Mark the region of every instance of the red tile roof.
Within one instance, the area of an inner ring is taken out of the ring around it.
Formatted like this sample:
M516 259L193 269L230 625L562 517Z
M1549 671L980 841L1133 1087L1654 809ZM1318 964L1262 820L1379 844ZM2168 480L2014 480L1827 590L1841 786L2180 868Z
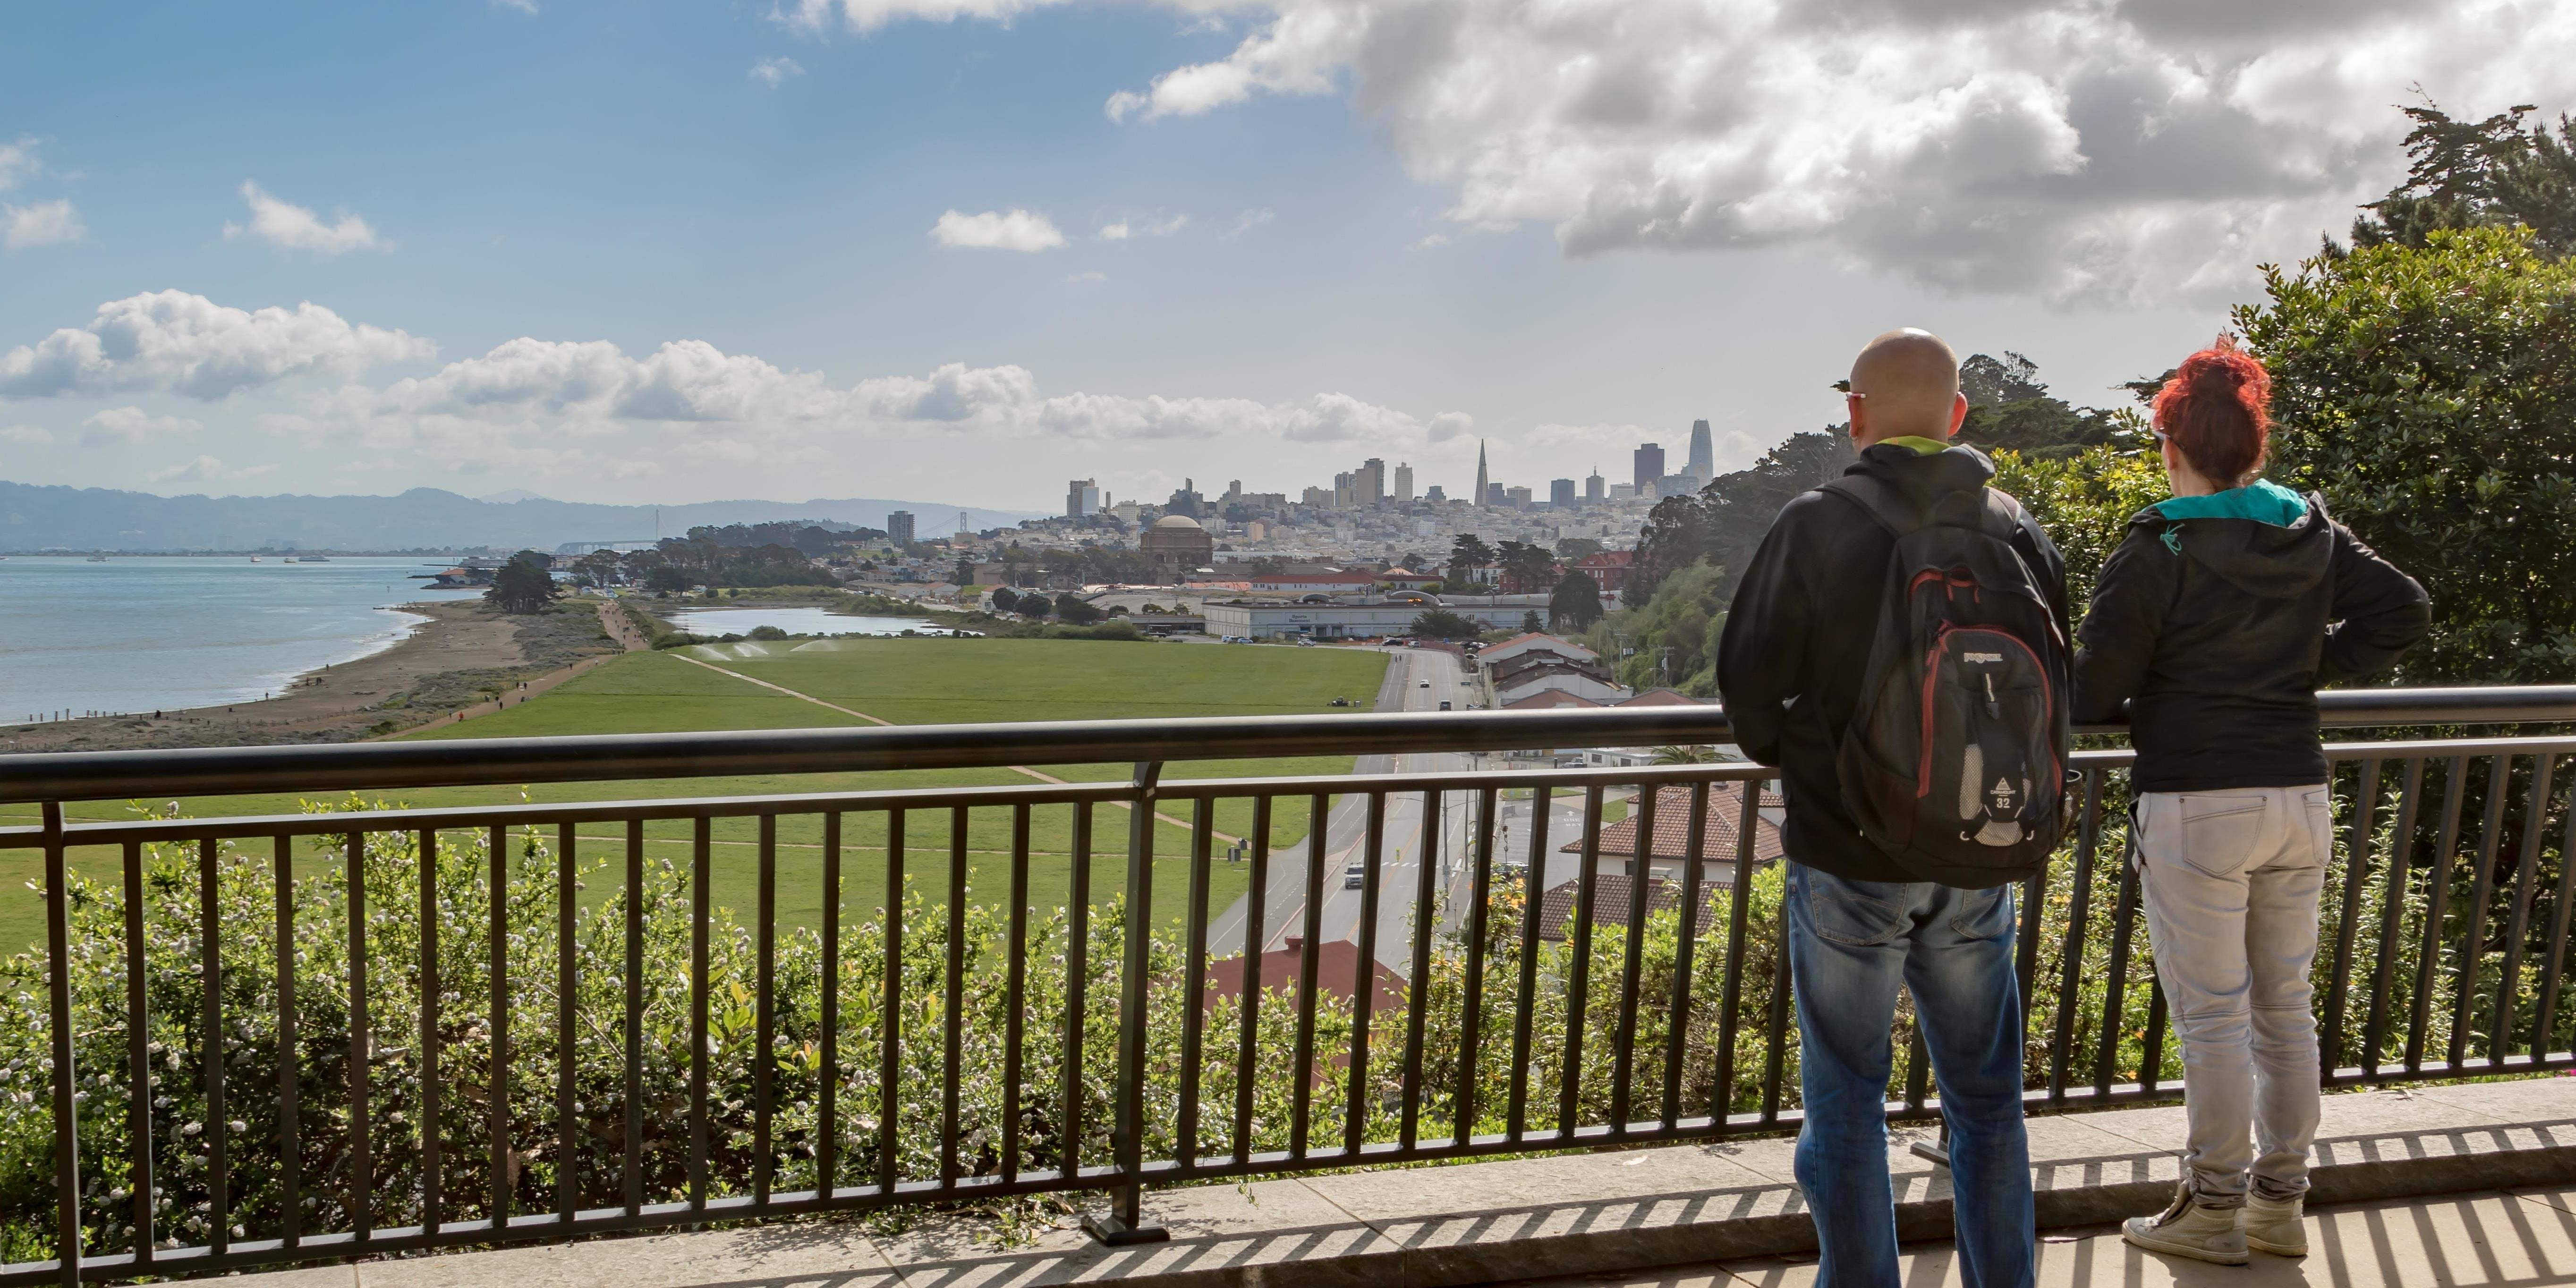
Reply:
M1626 927L1633 905L1632 880L1625 874L1603 873L1597 877L1592 922L1595 930ZM1538 932L1542 940L1563 941L1569 937L1568 924L1572 919L1579 892L1579 879L1565 882L1543 893ZM1703 882L1701 906L1693 927L1703 934L1718 922L1720 895L1730 887L1713 880ZM1674 910L1681 900L1678 884L1659 877L1648 882L1647 910L1649 915Z
M1701 858L1732 861L1739 853L1739 824L1744 802L1743 782L1723 782L1710 785ZM1690 787L1667 786L1657 789L1652 859L1679 860L1687 855ZM1601 828L1598 854L1606 858L1633 857L1636 852L1638 821L1633 810L1628 818ZM1754 843L1756 863L1769 863L1785 855L1778 828L1767 819L1757 819ZM1775 789L1766 789L1760 803L1763 807L1778 808L1782 800ZM1560 847L1562 852L1579 853L1583 845L1579 838Z
M1565 708L1599 708L1604 704L1564 690L1554 689L1543 689L1535 693L1503 704L1503 708L1513 710Z

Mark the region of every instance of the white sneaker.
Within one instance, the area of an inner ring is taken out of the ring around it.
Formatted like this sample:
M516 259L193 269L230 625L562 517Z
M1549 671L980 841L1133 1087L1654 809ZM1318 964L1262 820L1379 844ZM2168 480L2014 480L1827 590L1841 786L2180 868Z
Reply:
M2243 1214L2244 1242L2252 1249L2279 1256L2300 1257L2308 1253L2303 1220L2303 1199L2299 1197L2278 1200L2268 1199L2258 1194L2249 1195Z
M2122 1236L2126 1242L2148 1250L2225 1265L2243 1265L2249 1263L2248 1242L2241 1223L2242 1209L2209 1207L2195 1202L2187 1182L2167 1209L2159 1215L2130 1218L2123 1223Z

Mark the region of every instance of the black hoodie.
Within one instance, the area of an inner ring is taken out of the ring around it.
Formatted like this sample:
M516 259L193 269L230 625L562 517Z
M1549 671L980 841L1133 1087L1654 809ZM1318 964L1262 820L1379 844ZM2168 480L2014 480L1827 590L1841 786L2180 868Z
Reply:
M1793 499L1775 518L1741 581L1721 637L1717 675L1734 738L1748 757L1781 768L1787 818L1783 845L1790 859L1849 880L1900 882L1917 880L1861 835L1842 800L1835 757L1865 681L1895 539L1853 500L1830 492L1812 491ZM1873 444L1844 472L1881 479L1920 501L1948 491L1982 488L1995 472L1984 455L1964 445L1926 453L1901 441ZM2042 530L2026 520L2014 541L2047 597L2063 633L2066 627L2062 558Z
M2431 608L2424 589L2329 517L2321 500L2260 482L2211 497L2178 498L2140 512L2103 568L2079 636L2073 715L2078 724L2119 723L2125 711L2136 751L2133 790L2163 792L2312 785L2327 781L2328 766L2320 745L2316 688L2387 668L2428 629Z

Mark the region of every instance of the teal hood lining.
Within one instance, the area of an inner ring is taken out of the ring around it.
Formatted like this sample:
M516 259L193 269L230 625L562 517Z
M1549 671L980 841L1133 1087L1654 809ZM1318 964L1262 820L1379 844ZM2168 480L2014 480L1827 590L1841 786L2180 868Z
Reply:
M2267 480L2257 480L2253 484L2208 495L2169 498L2150 507L2165 519L2167 525L2161 536L2162 543L2177 556L2181 554L2180 524L2191 519L2235 519L2255 521L2282 528L2290 527L2308 513L2308 502L2296 492Z

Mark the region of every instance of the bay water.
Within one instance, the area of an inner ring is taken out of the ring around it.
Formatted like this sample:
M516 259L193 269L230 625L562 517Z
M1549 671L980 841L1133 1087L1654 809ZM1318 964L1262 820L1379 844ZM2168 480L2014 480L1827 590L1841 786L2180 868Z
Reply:
M431 591L410 577L450 565L422 557L335 557L323 563L283 563L283 556L124 557L94 563L83 557L13 555L0 560L0 722L63 712L146 713L257 700L307 671L350 661L390 647L426 618L391 610L404 603L476 597L477 591Z

